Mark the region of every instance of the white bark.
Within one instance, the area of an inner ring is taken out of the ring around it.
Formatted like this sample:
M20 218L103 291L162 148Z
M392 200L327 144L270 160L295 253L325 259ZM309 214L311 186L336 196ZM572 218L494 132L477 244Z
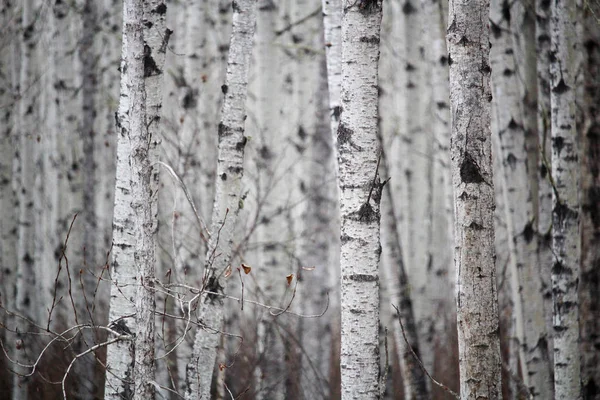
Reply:
M488 15L489 11L489 2L485 0L472 1L460 0L450 0L447 37L450 67L450 92L452 119L452 146L451 150L455 207L455 265L457 272L457 314L459 347L460 393L462 399L501 399L501 362L499 342L498 310L495 273L494 216L495 201L494 197L491 147L490 110L491 94L490 83Z
M576 2L556 0L551 3L551 51L554 59L551 65L551 113L553 204L552 223L552 246L554 257L552 272L554 351L555 397L561 399L582 399L581 384L579 343L579 319L578 286L580 270L580 220L579 183L580 178L579 155L579 147L577 139L575 102L576 90L575 76L580 67L577 62L577 53L580 49L576 29L579 15Z
M16 279L18 215L15 211L17 193L13 189L13 183L14 135L13 130L17 121L17 109L16 104L18 85L18 50L20 45L17 34L18 24L10 24L18 10L10 4L6 3L0 6L0 19L6 28L6 39L1 42L0 46L6 55L0 62L0 126L0 187L0 303L9 310L15 310L15 289ZM2 331L0 338L6 343L12 343L14 338L7 329ZM14 327L13 318L7 315L3 315L0 320L5 326Z
M226 77L223 89L225 96L221 111L221 121L218 131L219 136L217 170L211 232L202 281L203 289L212 292L202 294L199 306L203 324L212 329L220 329L223 322L224 304L218 293L223 291L225 284L224 272L230 261L232 254L235 228L240 205L241 180L243 175L244 150L247 139L244 135L244 126L246 115L245 104L252 43L256 21L256 0L241 0L234 3L233 16L233 23ZM186 369L187 381L186 399L210 399L210 388L220 335L208 331L198 330L195 340L191 359Z
M216 1L190 1L183 4L184 9L180 10L178 15L183 19L183 25L175 25L185 34L180 36L182 51L185 55L182 67L178 70L179 76L175 81L178 86L177 135L172 139L178 144L173 153L174 166L193 199L203 223L209 225L214 196L214 188L216 169L216 147L217 136L213 133L217 130L220 87L223 81L219 72L218 53L215 26L218 5ZM207 245L203 226L198 223L197 219L182 190L176 187L173 201L167 193L168 200L162 203L161 207L166 208L173 217L168 220L169 248L173 249L174 272L173 276L176 281L194 286L200 286L201 272ZM178 387L185 393L185 371L192 349L194 335L188 333L187 339L181 343L177 350Z
M153 120L150 98L147 105L147 94L145 80L149 72L148 68L152 66L154 54L147 50L144 39L144 3L140 0L126 0L124 5L127 9L124 27L128 37L126 50L124 57L128 71L129 95L129 127L123 130L129 143L128 161L131 171L130 183L131 191L131 201L130 206L133 212L134 244L132 250L136 277L135 314L136 330L135 334L134 385L134 399L147 399L154 395L154 386L149 383L154 377L154 288L155 240L154 235L156 226L153 207L156 191L152 186L153 152L153 139L149 127L159 121Z
M6 3L0 6L1 20L6 28L6 40L2 40L2 48L6 55L0 62L0 104L3 104L0 120L2 127L0 131L0 279L2 283L0 287L0 302L7 310L16 310L16 288L18 269L18 260L17 255L19 219L21 215L15 209L18 205L18 194L14 180L18 177L12 167L17 160L15 151L18 135L19 108L17 103L19 87L19 51L21 47L21 37L18 33L20 27L18 23L9 24L11 20L16 20L20 10L10 4ZM17 337L7 329L3 329L0 339L7 345L9 358L15 359L19 351L16 346ZM14 317L5 313L0 319L0 323L12 330L16 327ZM7 383L10 390L19 391L18 385L19 379L15 377Z
M98 112L96 100L98 84L97 74L99 70L96 66L96 55L98 50L95 44L98 27L98 7L93 0L79 0L78 5L82 12L77 20L77 32L82 36L78 48L78 57L77 64L81 82L80 97L81 116L79 120L78 132L81 145L79 154L79 164L81 179L78 189L82 194L82 220L79 225L83 230L82 241L85 249L84 257L89 271L86 271L84 283L88 300L93 298L96 280L94 275L98 274L100 268L96 267L105 261L99 257L97 244L101 242L101 237L98 233L96 191L98 187L96 177L96 166L98 162L98 155L95 148L95 123Z
M424 366L429 370L433 369L436 310L432 298L435 290L430 283L433 271L429 267L431 260L431 251L428 247L430 243L431 205L431 175L432 169L431 154L433 137L429 128L429 120L425 115L427 99L426 80L428 66L425 62L423 50L426 44L423 37L426 30L423 25L424 17L418 0L404 0L401 10L404 21L405 48L403 53L404 61L400 66L406 72L406 83L402 90L406 98L404 114L405 118L400 129L404 157L396 157L403 160L406 185L400 193L405 193L408 199L405 222L408 235L404 256L414 292L414 308L421 345L421 356Z
M36 308L38 297L36 289L38 274L34 261L35 244L34 201L33 195L34 181L34 166L33 161L37 139L36 128L39 122L38 96L40 89L33 84L37 79L36 59L37 37L36 15L39 5L36 0L26 0L22 5L20 52L19 91L18 115L13 144L15 155L13 167L14 178L13 183L17 195L18 207L18 231L16 293L16 312L28 318L38 320L39 314ZM18 360L25 363L32 361L24 357L31 357L36 350L30 337L21 333L28 331L28 324L18 317L16 320L17 338L20 342ZM27 388L28 380L15 375L13 383L13 400L28 399ZM17 366L17 372L24 373L29 372Z
M537 84L537 127L539 151L537 168L538 206L537 216L538 246L538 260L541 270L541 275L543 280L544 302L544 307L546 311L546 321L547 331L552 333L552 315L551 268L553 261L551 246L552 204L552 189L550 176L551 172L551 130L550 103L550 61L551 57L550 46L550 3L544 0L536 0L535 4L536 24ZM547 346L551 364L553 364L553 335L549 335Z
M111 275L111 286L109 320L110 326L121 335L130 335L130 340L117 342L107 348L107 369L105 389L105 399L132 398L134 393L133 379L134 357L134 333L136 329L133 317L135 316L136 278L134 255L131 250L135 244L135 231L133 210L129 207L132 201L131 184L131 170L129 166L129 156L131 148L127 135L129 129L130 87L130 71L128 65L128 55L130 34L126 25L131 23L127 4L123 4L123 28L121 72L121 84L119 107L117 114L117 151L116 184L114 202L113 239Z
M146 399L154 395L155 387L149 382L154 380L155 326L154 316L155 306L154 286L156 257L155 250L157 223L157 203L158 173L156 163L158 159L157 145L159 138L162 103L163 68L166 49L171 32L165 28L165 18L167 7L164 0L152 0L129 4L129 12L136 12L131 17L130 24L124 24L132 38L130 44L131 58L129 62L131 92L129 137L131 148L129 159L132 172L131 183L132 202L131 206L135 212L136 232L135 253L134 257L137 275L135 356L134 377L135 382L134 399Z
M600 160L598 152L600 136L600 82L598 78L600 71L600 26L594 16L600 12L600 6L590 4L591 10L586 14L584 22L585 63L584 70L585 87L584 108L585 118L583 130L582 159L582 191L581 195L582 217L581 231L582 243L582 266L580 286L580 312L582 367L582 382L584 386L584 399L600 395L600 338L597 334L600 330L600 265Z
M341 32L342 4L341 0L322 0L323 21L326 56L328 93L331 133L332 137L334 173L337 181L338 166L337 149L337 131L341 109L340 97L341 89ZM330 307L331 311L330 323L331 345L330 356L328 377L332 386L334 377L339 376L340 339L339 335L340 329L340 293L339 289L340 273L340 243L339 238L340 222L339 207L336 206L332 218L333 225L331 229L336 233L331 244L332 253L330 260L330 271L328 284L332 289L329 294ZM337 183L333 189L333 199L339 199L339 189Z
M317 117L309 143L310 163L308 167L306 183L309 196L302 218L305 223L301 259L303 267L315 267L313 271L299 270L299 277L303 297L299 300L305 315L318 315L323 311L332 292L330 282L334 267L332 249L336 249L335 242L336 233L331 227L334 223L336 204L334 200L337 193L333 186L335 182L332 135L328 122L327 85L325 66L322 63L321 80L321 88L316 96L317 110ZM303 353L302 374L301 389L306 399L329 399L329 379L331 339L331 325L330 320L334 310L329 309L325 317L313 319L304 319L300 320Z
M506 11L505 4L498 0L492 0L491 7L492 44L491 59L493 74L494 107L500 151L502 180L507 214L506 218L509 237L508 245L510 254L511 282L515 319L516 337L524 382L534 397L547 398L552 397L551 369L546 344L546 328L541 274L537 259L537 244L535 228L535 213L533 199L536 193L531 187L529 178L527 145L525 127L526 122L521 99L521 90L512 38L510 34L510 15Z
M44 302L52 301L54 280L64 241L75 213L81 213L83 206L82 146L81 123L80 115L82 109L79 94L82 81L78 75L77 44L77 31L78 15L73 5L62 2L53 2L50 12L50 59L48 75L48 112L45 116L49 126L49 135L45 135L47 151L44 157L44 174L45 194L43 222L45 229L44 234L48 237L45 241L43 262L52 265L42 272L44 290L42 295ZM69 259L69 267L78 271L83 268L83 236L84 218L83 217L74 224L65 253ZM72 313L66 320L73 321L85 320L88 314L84 303L73 294L77 306L75 310L58 309L59 314ZM57 295L69 296L65 291ZM61 267L66 267L64 259Z
M322 0L324 35L326 53L327 77L329 100L331 131L336 133L339 121L341 102L340 104L341 82L341 32L342 10L341 0Z
M96 98L97 113L94 143L96 170L96 187L94 191L96 206L98 239L96 256L101 262L105 262L112 243L112 218L114 205L116 168L116 150L117 136L115 122L115 113L117 109L119 100L119 74L122 14L121 2L117 0L105 0L98 6L99 23L101 28L97 39L98 53L102 55L98 60L98 72L100 76ZM109 288L101 286L98 295L99 307L108 309Z
M429 73L428 101L425 118L430 122L430 128L433 134L431 151L432 159L430 206L431 220L429 226L429 249L432 258L428 266L428 295L434 311L434 340L429 345L435 353L435 365L444 365L448 363L436 349L449 347L451 342L447 339L452 333L456 316L455 303L447 301L454 296L454 282L455 272L453 267L454 211L450 154L450 113L448 77L448 53L446 47L445 33L447 12L447 1L421 0L425 43L424 50Z
M388 295L387 300L397 307L400 315L396 315L395 310L391 310L393 315L391 328L399 358L402 373L405 399L428 399L427 378L411 352L411 348L416 354L420 354L419 337L413 307L409 282L404 263L396 222L395 214L392 205L395 203L389 186L384 189L385 194L381 201L382 217L382 238L386 240L382 243L383 251L383 259L381 265L382 280L388 283ZM380 167L383 176L389 176L385 151L383 152ZM401 320L402 326L398 323L397 318ZM401 333L403 326L405 333ZM407 341L411 345L407 347Z
M380 243L380 202L383 186L378 179L377 170L379 143L377 136L378 126L378 66L382 5L380 1L364 2L344 1L342 26L342 75L341 98L342 110L338 133L340 201L341 208L341 365L342 399L374 399L379 397L379 276L378 271L381 248Z
M256 74L253 92L256 97L254 116L259 142L253 146L258 154L253 158L256 169L255 177L257 206L255 222L256 238L260 244L256 261L260 268L257 272L259 292L265 302L283 307L289 297L285 277L296 272L295 246L296 242L296 233L292 215L298 212L296 164L301 160L294 144L297 138L296 111L287 105L293 101L296 80L292 57L296 53L286 48L295 46L290 31L293 20L290 14L291 1L262 0L258 2L256 60ZM288 369L284 362L286 348L285 339L276 325L290 326L284 315L275 321L265 310L258 309L257 348L258 365L255 370L256 400L268 399L283 400L286 394L286 380ZM279 32L279 27L288 28Z

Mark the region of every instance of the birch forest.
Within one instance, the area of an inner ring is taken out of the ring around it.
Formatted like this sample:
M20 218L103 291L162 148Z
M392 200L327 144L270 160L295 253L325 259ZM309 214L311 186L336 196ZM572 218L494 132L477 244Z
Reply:
M327 399L600 400L600 0L0 0L0 399L323 400Z

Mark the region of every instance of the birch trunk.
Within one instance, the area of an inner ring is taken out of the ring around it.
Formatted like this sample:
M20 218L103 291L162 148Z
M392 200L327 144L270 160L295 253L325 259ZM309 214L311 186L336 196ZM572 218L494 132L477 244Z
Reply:
M130 79L131 68L128 63L133 63L130 53L131 25L134 20L127 3L123 3L123 28L120 94L119 107L116 117L117 121L117 153L116 180L113 228L113 237L109 323L111 328L121 335L129 336L128 340L119 341L107 348L107 369L105 389L105 399L134 398L134 362L135 350L134 343L136 328L135 319L136 277L134 254L131 250L136 244L136 233L133 210L130 206L133 200L131 184L132 172L129 166L129 158L131 147L128 136L130 125L130 117L129 113L132 94ZM143 18L139 9L137 19Z
M171 31L165 28L166 4L164 0L153 0L130 4L130 12L134 13L129 25L124 24L129 30L132 39L130 49L132 58L129 60L131 93L129 138L131 147L129 158L132 173L131 182L132 204L136 225L135 261L137 286L136 299L136 323L134 376L135 384L134 399L147 399L154 395L155 388L153 383L155 372L155 297L154 288L156 257L155 250L157 227L157 205L158 173L156 165L158 159L157 146L160 135L161 122L163 71L165 54Z
M14 176L13 187L17 194L18 208L16 299L15 306L18 313L27 318L38 320L38 313L36 309L38 298L36 289L38 272L34 263L35 242L34 204L32 190L35 178L33 160L37 140L36 129L39 115L38 102L39 88L34 85L37 79L36 61L37 37L36 15L39 5L36 0L27 0L22 3L21 13L20 64L18 92L20 96L17 112L17 123L13 138L13 148L15 149L13 169ZM28 329L28 325L22 318L16 318L17 342L14 344L19 352L16 358L21 362L28 363L36 350L30 337L24 334ZM13 379L13 400L28 399L28 379L15 374ZM16 367L17 373L28 373L27 369Z
M501 360L499 344L498 308L495 273L494 224L494 197L491 147L490 110L491 92L490 88L489 39L488 23L489 1L451 0L449 4L449 25L447 37L450 67L450 92L452 119L452 143L451 147L455 210L455 265L457 272L457 314L459 349L460 393L462 399L498 399L502 398L501 385Z
M331 130L334 173L337 181L338 168L337 147L337 131L341 109L340 97L341 89L341 32L342 4L341 0L322 0L323 23L326 59L330 126ZM340 332L340 294L339 290L340 272L339 266L340 262L340 247L339 236L340 222L339 207L336 206L331 218L333 225L331 229L336 233L332 239L331 248L332 252L330 264L329 285L332 289L329 294L329 306L332 312L330 322L331 345L328 377L331 389L339 387L339 382L334 378L339 377L340 338L335 332ZM335 200L339 198L338 185L334 184L332 195ZM332 398L337 391L332 389L331 394Z
M294 165L299 160L291 142L296 138L295 114L293 108L287 106L293 99L296 80L291 62L293 52L284 47L294 47L289 28L279 32L278 28L291 23L290 9L292 2L288 1L275 2L271 0L264 0L258 2L256 62L256 119L259 141L257 145L256 168L256 189L258 202L256 236L260 244L257 257L261 272L257 288L266 302L279 306L286 304L286 288L285 277L295 272L295 259L289 255L295 254L295 231L290 219L297 202L293 194L297 186ZM275 321L265 310L258 309L257 314L258 319L257 338L257 356L259 360L255 372L257 400L268 399L283 400L286 392L285 386L288 369L283 361L286 347L277 324L287 325L284 315Z
M63 243L75 215L83 210L82 142L83 136L78 133L82 122L80 118L82 108L80 98L82 80L79 75L76 41L79 16L73 6L60 1L52 3L50 19L50 64L48 68L48 100L46 118L50 133L43 136L47 150L43 156L44 170L45 199L43 204L44 248L42 259L44 263L49 263L51 267L42 270L43 289L42 298L45 303L51 303L54 290L53 285L57 269L66 267L66 258L58 265L63 250L69 261L69 268L78 271L84 267L83 217L74 224L67 248L63 249ZM88 313L85 303L77 294L78 290L73 290L73 300L77 307L72 310L64 306L57 308L57 319L62 319L59 323L83 322L87 319ZM67 300L71 294L58 292L57 296L63 296ZM91 275L85 274L83 278Z
M492 0L491 7L492 46L491 59L493 74L494 109L500 150L502 179L507 214L506 218L509 237L508 244L510 255L509 263L512 280L511 284L515 318L516 338L524 383L528 386L532 396L544 399L552 397L551 367L546 345L546 328L543 297L541 271L537 261L537 244L535 228L535 212L533 200L536 193L531 187L526 132L526 119L522 105L520 84L512 38L510 34L510 8L507 14L505 4L498 0Z
M327 85L325 65L320 73L321 87L316 98L317 108L316 114L317 118L309 144L310 160L307 183L309 196L302 218L305 222L302 255L302 266L310 268L314 266L314 270L299 270L299 276L303 297L301 301L304 315L319 315L327 305L332 289L329 283L334 269L332 248L335 248L334 238L337 234L330 228L334 224L335 212L334 170L332 134L328 122L328 106L324 104L327 100ZM329 399L329 379L331 339L332 326L330 319L334 310L329 309L325 317L300 320L303 355L301 389L305 399Z
M98 59L98 68L101 78L99 79L96 103L98 114L96 120L94 151L96 156L96 179L97 185L94 191L96 204L98 241L96 256L105 263L112 241L112 216L115 203L116 151L117 135L115 123L115 113L118 107L119 91L119 79L120 51L122 24L122 8L120 0L105 0L98 6L100 32L97 38L98 53L103 55ZM109 295L110 288L101 287L98 293L99 307L103 309L108 309Z
M218 142L217 174L215 186L215 198L212 216L212 225L202 282L204 292L200 299L200 314L204 325L210 329L220 329L223 322L224 307L223 300L220 296L226 285L224 273L231 260L232 254L235 228L240 207L241 181L243 174L244 150L246 142L244 122L246 117L245 102L247 93L248 73L254 32L256 21L256 0L240 0L234 4L232 31L225 83L222 88L225 95L221 111L221 120L218 130ZM191 358L186 370L187 389L185 395L187 399L210 399L210 389L219 340L219 335L208 331L198 330L195 340Z
M600 26L596 18L600 9L597 5L589 4L590 10L586 12L584 23L585 64L584 69L585 89L584 106L585 120L583 129L582 158L582 221L581 225L582 251L580 298L580 312L582 367L582 380L584 387L584 399L591 399L600 396L600 338L597 334L600 330L600 260L600 80Z
M345 0L342 23L342 52L341 117L338 130L339 178L341 213L341 373L342 399L379 399L379 278L378 269L381 249L380 240L380 203L383 185L379 180L377 168L379 148L377 133L378 129L378 66L382 5L380 1L357 3Z
M293 140L304 159L296 165L296 175L299 181L296 186L297 198L306 198L306 202L299 210L295 218L299 226L295 229L301 232L298 249L300 267L297 272L299 300L304 315L319 315L327 306L331 288L329 283L333 268L332 259L336 233L333 229L336 205L334 156L327 89L327 73L324 56L314 52L324 47L322 19L313 17L306 20L290 32L299 46L296 52L297 61L296 83L297 137ZM304 399L329 399L329 376L331 340L331 330L330 317L333 311L327 310L327 317L291 319L291 324L297 324L301 346L290 340L294 353L290 354L290 368L295 368L297 373L291 377L287 390L288 398L301 393ZM304 3L295 3L293 21L301 21L315 9L319 10L321 2L312 0Z
M19 10L7 3L0 5L1 20L6 30L6 39L2 40L1 47L6 55L0 61L0 124L3 128L0 128L0 282L0 303L9 310L15 310L15 294L17 254L18 213L14 213L17 202L17 193L13 189L14 132L17 119L18 106L16 102L18 92L18 51L20 44L18 40L18 23L12 22ZM4 343L13 343L14 336L4 329L0 336ZM0 322L9 327L14 327L14 321L12 317L5 314L0 318ZM13 356L14 351L9 355Z
M551 58L550 45L550 3L544 0L536 0L535 6L536 20L537 85L537 124L539 149L537 169L538 195L537 229L538 233L538 261L540 266L543 281L544 303L547 331L552 333L552 315L551 268L553 261L551 246L552 209L551 160L551 127L550 104L550 62ZM553 335L549 335L547 346L551 365L553 365Z
M408 197L408 206L405 223L408 230L406 251L404 255L414 291L414 309L419 335L422 362L427 370L432 370L434 361L434 340L437 334L435 323L435 309L432 297L435 291L430 283L432 270L428 267L431 261L430 237L431 215L431 177L432 165L431 161L432 139L431 130L428 125L429 119L425 117L427 96L426 81L428 66L424 59L425 47L423 21L424 17L418 0L405 0L402 5L402 17L405 21L404 26L405 43L404 54L405 60L402 66L406 74L406 83L403 89L406 97L403 128L399 133L403 139L402 146L406 146L404 160L405 164L404 171L407 180L407 184L400 193L405 193Z
M216 135L218 99L216 99L217 87L222 81L218 75L214 74L217 41L213 39L215 22L212 15L217 5L215 1L191 1L184 3L176 16L183 18L183 24L177 24L175 29L179 28L184 34L179 37L182 51L186 55L179 70L179 76L175 81L179 97L177 113L178 132L172 140L176 142L177 147L173 152L174 166L190 194L204 224L210 224L210 216L214 194L216 158ZM206 241L202 240L204 227L200 225L182 190L176 187L174 196L167 192L169 199L161 204L173 216L168 223L169 248L173 247L174 279L178 282L199 287L201 275L200 267L204 262L206 251ZM192 349L194 335L187 332L180 332L188 336L177 348L177 373L178 387L185 393L185 371ZM175 197L172 205L171 196Z
M424 46L426 62L428 63L430 82L428 89L426 116L430 121L431 130L433 134L431 177L432 184L431 193L431 217L429 239L431 258L429 274L429 291L434 313L435 335L432 347L448 348L451 343L448 337L452 335L456 312L454 303L447 301L454 296L453 243L454 238L452 178L450 164L450 114L448 76L448 56L445 37L445 20L447 16L447 1L422 0L423 25L427 27L424 34L428 45ZM435 365L447 365L449 361L443 359L440 353L436 351ZM449 349L448 354L454 351Z
M392 330L402 372L404 391L405 400L422 399L430 399L427 388L426 376L411 352L411 348L416 354L420 354L419 337L416 323L408 278L404 264L393 205L393 196L389 186L384 189L385 194L381 201L382 217L382 238L386 239L383 245L382 277L385 282L389 282L388 287L389 296L388 300L400 310L397 315L392 311ZM380 167L383 176L389 176L386 155L383 151ZM397 317L404 328L404 335L400 324L396 321Z
M16 310L16 286L18 270L18 260L17 255L19 219L20 215L18 209L18 194L15 187L16 174L13 168L14 164L17 160L14 146L17 142L17 136L19 109L17 102L19 91L19 50L21 46L19 31L21 25L17 21L20 10L10 4L6 3L0 6L3 24L6 28L7 38L12 38L2 42L2 47L6 54L0 62L0 103L3 105L0 118L0 123L2 127L0 131L0 279L2 283L0 287L0 301L3 307L9 310ZM3 329L0 339L7 345L9 358L15 359L19 351L16 346L17 337L7 329ZM3 313L0 323L12 330L15 326L15 317ZM9 390L18 391L18 381L16 377L8 380L7 385Z
M554 351L555 396L560 399L582 399L581 384L579 342L579 317L578 286L580 271L580 213L579 190L580 171L579 160L579 147L577 139L575 99L576 93L575 75L581 66L577 64L576 52L580 50L577 40L576 26L579 16L576 2L556 0L551 3L551 51L553 58L551 64L552 173L553 188L552 247L554 257L552 272Z
M78 189L82 192L82 218L81 225L83 230L84 258L85 264L92 271L86 271L84 284L87 298L92 299L94 294L95 284L95 275L99 275L100 269L96 267L101 264L97 244L102 242L98 230L96 192L98 187L96 176L96 166L99 160L95 147L95 131L96 117L98 113L97 96L98 81L97 76L99 70L96 66L97 47L95 46L98 27L98 7L93 0L79 0L77 4L82 12L77 22L77 33L81 33L81 42L79 42L77 63L81 81L80 101L81 115L78 128L79 139L81 143L80 164L82 181Z

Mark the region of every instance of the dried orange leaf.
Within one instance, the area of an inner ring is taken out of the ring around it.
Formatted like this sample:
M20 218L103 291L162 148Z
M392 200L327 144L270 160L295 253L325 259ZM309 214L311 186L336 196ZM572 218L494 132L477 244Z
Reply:
M249 274L251 271L251 267L247 265L242 263L241 265L245 273L245 274Z
M291 275L286 276L287 283L288 287L291 283L294 277L294 274L289 274Z
M311 266L307 267L302 267L303 271L304 270L310 271L315 270L316 267L314 266Z
M231 265L228 265L225 271L224 276L226 278L228 278L232 273L232 269Z

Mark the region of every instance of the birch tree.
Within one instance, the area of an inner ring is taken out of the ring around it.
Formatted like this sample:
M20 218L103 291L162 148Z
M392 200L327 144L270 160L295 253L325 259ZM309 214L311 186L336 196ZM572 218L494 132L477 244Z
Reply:
M501 385L501 361L499 343L498 309L495 272L494 225L494 199L491 146L490 113L491 92L490 81L488 14L489 16L489 1L483 0L474 1L450 0L447 37L450 69L450 93L452 120L451 150L455 209L455 266L457 273L457 315L459 348L460 394L462 399L498 399L502 398Z
M581 386L579 342L579 317L578 286L580 271L580 211L579 192L580 170L575 106L576 86L575 75L579 69L577 53L580 49L576 29L578 10L576 2L556 0L551 3L551 50L553 58L551 64L551 116L553 201L552 224L552 248L554 256L552 271L555 394L556 398L580 399L582 397Z
M298 188L297 164L301 159L294 142L298 136L297 113L288 104L294 101L295 89L298 85L293 62L295 57L292 12L292 1L263 0L258 2L256 58L256 77L252 90L256 97L255 125L258 142L255 146L257 153L254 159L257 170L255 174L255 188L257 204L256 240L260 243L256 260L261 269L257 290L266 302L282 307L289 298L285 277L296 273L297 261L293 256L296 252L297 227L292 216L299 210L297 198ZM287 375L295 370L285 365L285 353L289 348L277 325L290 326L284 315L275 319L265 310L257 309L258 320L256 356L259 360L255 369L256 399L267 399L282 400L286 394Z
M144 35L144 2L135 1L124 1L127 8L127 20L124 19L124 26L128 36L128 47L125 56L130 88L129 119L129 126L125 133L130 144L129 163L131 170L131 208L133 212L135 241L133 257L136 274L135 319L136 326L134 360L134 399L149 398L154 395L154 387L150 382L154 377L154 294L155 234L156 225L154 210L156 188L152 186L153 165L152 152L152 140L147 117L152 117L153 112L147 103L145 79L147 72L145 68L153 57L145 50ZM151 118L150 124L155 123Z
M134 372L135 386L134 399L148 398L154 395L155 351L155 297L154 288L156 256L155 249L157 226L157 205L158 173L156 165L158 158L157 148L161 122L163 70L166 49L171 31L165 28L165 18L167 7L164 0L141 1L142 21L135 20L130 27L132 36L136 38L131 45L134 67L131 71L131 86L135 89L131 98L136 104L130 103L130 112L138 118L130 120L130 134L131 151L129 160L133 175L131 182L133 200L131 204L136 216L136 236L135 257L137 273L136 312L135 360Z
M337 183L338 166L337 147L337 132L341 110L340 98L341 90L341 34L342 4L341 0L322 0L323 24L326 59L330 128L331 129L334 172L336 177L336 183L333 189L333 199L339 198L339 189ZM340 294L339 290L340 272L339 266L340 262L340 244L339 237L336 233L332 248L334 253L331 259L331 270L329 276L329 286L333 289L329 295L330 308L333 314L330 326L330 332L340 332ZM339 376L340 338L338 334L332 334L331 343L330 362L330 388L335 384L333 377ZM335 232L339 232L340 226L339 207L335 207L334 224L332 228Z
M153 170L155 162L156 131L159 118L160 107L157 81L147 83L148 78L157 76L162 66L156 52L155 43L146 44L144 40L144 27L148 25L147 21L157 22L151 15L164 18L166 7L162 2L151 3L147 11L150 16L144 17L144 2L135 0L124 2L123 15L123 54L121 68L121 91L117 123L119 133L117 147L117 177L114 213L112 283L109 322L113 330L124 338L108 348L107 357L107 375L105 393L107 399L124 397L147 398L153 394L154 386L150 383L154 378L154 266L155 262L154 245L156 225L156 176ZM161 46L163 54L166 42Z
M431 170L430 218L428 251L431 255L428 274L428 294L434 311L433 322L435 328L434 339L430 345L435 353L435 365L447 365L447 361L438 349L446 349L446 356L454 351L448 338L454 328L455 314L455 305L449 301L454 295L453 244L454 235L452 178L450 164L450 114L448 76L448 54L446 46L445 34L447 13L447 1L424 0L420 3L422 8L425 43L423 47L428 68L429 86L427 90L427 106L425 118L429 120L433 136L431 149L432 161Z
M16 203L17 194L13 189L13 171L14 149L12 145L18 108L16 104L18 86L18 49L20 45L18 38L19 24L14 19L18 12L12 5L4 3L0 8L0 17L7 34L0 43L0 48L7 54L0 62L0 123L3 127L0 131L0 212L2 216L0 220L0 279L2 283L0 287L0 303L8 309L14 309L16 276L14 268L17 264L17 238L15 234L18 229L18 214L14 210ZM12 317L4 315L0 320L6 326L13 327ZM13 337L4 329L0 336L4 340L8 339L12 342Z
M377 168L379 152L378 133L378 67L382 1L357 2L345 1L342 22L342 57L341 116L338 130L339 176L341 219L341 360L342 399L374 399L379 397L379 277L378 270L380 254L380 203L383 185L379 180Z
M584 30L584 91L584 113L585 119L582 131L582 165L581 197L582 219L581 226L582 248L580 295L581 359L582 382L584 386L584 398L590 399L600 395L600 338L597 334L600 328L600 267L600 128L600 82L598 78L600 71L600 27L596 17L600 11L598 4L588 4L589 10L585 9Z
M537 125L539 153L537 159L538 210L537 215L538 247L538 261L541 267L541 271L544 287L544 302L547 331L552 333L552 318L551 267L553 263L553 257L551 247L552 208L551 161L551 128L550 105L550 62L551 58L550 45L550 3L542 0L536 0L535 5L536 20L537 86ZM547 343L551 365L553 366L553 354L552 335L549 334Z
M296 102L297 136L294 141L295 147L302 150L303 162L297 163L296 171L299 181L297 185L298 198L306 197L306 202L300 210L296 230L301 232L298 249L300 268L297 273L299 300L304 315L319 315L327 306L331 290L331 276L335 268L334 253L339 251L334 238L338 235L335 227L337 198L333 144L328 96L327 73L324 56L315 49L323 48L323 21L319 18L311 17L290 31L299 47L296 53L297 60L296 87L298 101ZM332 310L327 309L325 316L318 318L295 318L290 321L297 324L301 346L297 346L290 340L292 350L290 367L298 370L300 381L298 387L293 387L299 381L291 378L287 389L288 397L301 392L305 398L322 399L330 398L329 381L331 338L331 320ZM310 1L305 4L296 3L293 21L304 21L312 10L320 10L320 1Z
M534 397L547 398L552 397L552 386L550 362L546 345L546 323L545 319L541 272L537 259L534 200L536 192L531 188L529 170L529 158L526 139L526 120L522 105L520 84L515 56L515 50L510 32L510 14L506 12L506 6L498 0L492 0L490 20L492 35L491 63L493 72L494 113L500 150L503 194L505 198L509 236L508 244L510 255L511 281L516 327L516 337L524 380Z
M105 0L101 3L97 3L99 19L99 33L96 38L98 53L104 55L99 58L97 71L100 76L95 102L97 115L95 122L95 140L94 147L96 156L96 187L94 191L98 218L96 228L98 233L97 256L104 260L112 242L112 219L105 216L113 216L116 172L116 148L117 138L115 122L115 110L118 106L119 94L119 81L120 49L123 11L118 0ZM108 307L109 288L101 287L98 296L102 306Z
M425 16L418 1L414 0L402 1L401 16L404 20L403 33L405 39L403 51L404 61L402 67L406 76L405 85L401 88L405 103L404 117L401 121L400 135L402 139L403 156L396 159L404 163L402 173L407 181L400 193L407 195L407 206L405 222L407 232L404 256L414 292L414 308L420 340L423 344L420 348L422 360L426 368L431 370L434 362L434 340L436 336L435 309L432 299L435 291L430 283L432 270L427 267L431 260L430 238L432 190L432 136L429 124L430 119L426 118L426 104L428 100L428 93L425 89L429 66L425 61L425 37L424 22Z
M408 277L404 263L396 222L394 210L392 206L394 203L390 185L383 189L385 193L381 201L382 217L382 238L386 238L383 244L382 277L388 284L389 299L395 307L397 305L397 317L400 323L393 320L392 331L401 366L405 399L429 399L425 374L416 360L412 352L420 354L417 325L414 313ZM388 176L388 170L386 153L382 151L380 167L383 176Z
M164 143L174 142L177 146L170 151L172 163L180 178L187 188L197 210L191 208L184 192L177 187L174 194L166 192L159 206L169 212L167 240L164 247L172 248L174 265L174 276L176 281L197 287L200 283L201 271L198 266L203 265L207 246L203 224L209 224L213 204L216 167L216 147L217 137L213 134L217 130L221 88L224 64L219 57L218 48L221 43L216 38L221 34L215 30L218 1L189 1L182 4L175 17L183 20L175 27L175 36L181 33L179 47L185 55L176 72L172 74L177 91L178 98L175 122L178 131ZM185 371L192 349L194 335L186 333L187 337L177 348L177 369L178 387L185 391ZM198 221L195 212L199 213L202 223Z
M202 280L203 293L199 301L200 312L203 324L212 329L220 329L223 322L224 308L223 300L220 296L225 288L225 270L229 265L232 256L235 228L240 207L241 181L243 174L244 151L247 139L244 135L246 114L245 107L250 59L256 20L256 0L241 0L234 3L232 30L225 83L222 88L225 95L221 111L221 120L218 130L218 140L217 174L215 186L215 198L212 216L212 225ZM186 399L210 399L210 389L220 335L199 329L196 335L192 354L186 370L187 389L185 395Z
M38 297L36 288L38 272L34 263L34 246L35 230L32 188L34 184L34 166L31 161L34 155L37 138L35 126L39 123L39 106L38 102L39 88L34 84L37 80L36 53L38 42L36 35L39 30L37 15L39 4L36 0L27 0L22 3L20 31L20 61L18 90L19 96L17 123L13 138L14 158L13 171L14 175L13 188L17 194L18 208L18 229L16 295L15 308L20 315L33 320L38 320L39 314L36 308ZM31 360L23 359L26 353L30 358L35 350L31 338L24 335L28 330L28 324L22 318L16 318L17 342L16 347L19 352L17 359L26 362ZM15 374L13 384L13 400L21 400L28 398L27 387L28 379ZM28 372L18 366L17 373Z

